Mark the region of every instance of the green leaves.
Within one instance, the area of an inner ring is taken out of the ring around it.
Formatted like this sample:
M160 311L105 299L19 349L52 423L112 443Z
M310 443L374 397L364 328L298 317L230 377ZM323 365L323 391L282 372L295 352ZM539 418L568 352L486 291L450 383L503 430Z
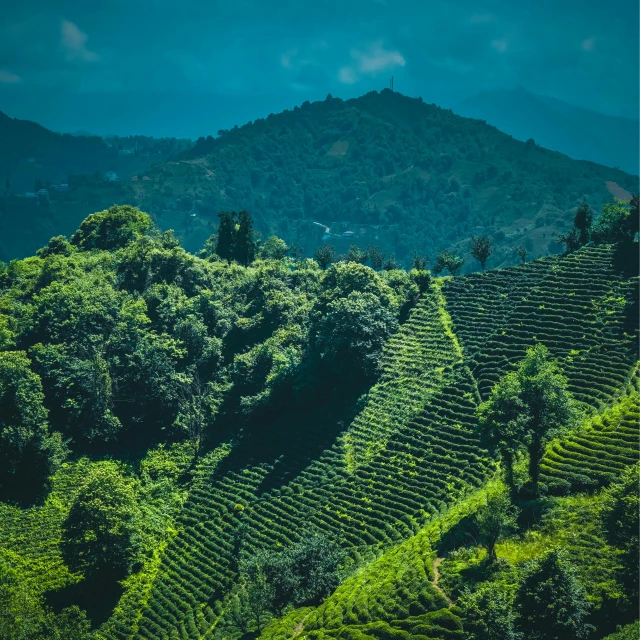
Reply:
M64 525L63 555L71 570L82 573L86 576L109 576L121 578L130 567L136 552L139 513L134 482L122 475L117 465L112 462L103 462L94 466L85 482L80 488Z
M152 229L152 221L148 215L129 205L112 206L110 209L92 214L85 219L71 239L71 243L83 250L99 249L110 250L121 248L134 240L143 236Z

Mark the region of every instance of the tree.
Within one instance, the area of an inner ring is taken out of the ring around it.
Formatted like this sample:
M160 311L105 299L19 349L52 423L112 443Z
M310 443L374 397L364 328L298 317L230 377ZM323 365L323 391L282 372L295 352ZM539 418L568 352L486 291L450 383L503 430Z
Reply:
M364 264L367 259L367 253L361 250L355 245L351 245L346 255L346 261L351 262L355 262L359 264Z
M528 350L517 371L508 373L494 386L490 398L478 407L479 429L484 440L500 451L507 464L507 481L512 486L511 466L515 455L525 446L529 454L529 473L534 494L538 495L539 465L544 452L544 446L549 439L557 435L575 420L577 413L574 401L567 387L567 379L559 370L557 363L552 359L548 350L544 345L538 344Z
M440 274L445 268L454 276L458 274L464 263L463 258L448 251L441 251L437 256L434 264L433 271L436 275Z
M495 551L495 545L506 535L516 527L518 510L511 502L509 494L503 490L497 490L490 493L487 497L486 504L476 515L476 523L482 541L486 548L490 562L494 562L497 558Z
M580 238L580 234L579 230L573 227L566 233L557 235L558 242L565 245L567 252L573 251L581 247Z
M207 404L206 392L201 382L200 377L196 372L190 380L186 381L180 391L179 412L174 424L177 428L185 433L194 447L194 462L197 462L204 433L209 422L210 417Z
M128 571L136 554L139 542L139 513L134 482L122 475L115 463L107 461L94 465L78 492L63 526L63 556L72 571L82 573L87 577L107 577L120 578Z
M486 236L478 236L472 235L470 243L470 252L472 256L480 262L483 271L484 271L486 262L493 252L492 241L490 237Z
M588 242L590 230L593 218L593 213L588 203L584 199L580 204L575 215L574 222L574 227L578 230L579 238L578 238L580 245L584 245Z
M246 210L242 210L238 215L239 222L237 230L235 234L233 249L233 254L236 260L244 266L247 266L255 260L256 244L254 237L253 222L251 215Z
M515 248L514 252L520 259L522 264L525 264L527 255L527 249L523 246L519 246Z
M412 257L411 265L412 269L415 269L419 271L423 271L427 270L429 258L428 254L421 255L415 250Z
M383 270L388 271L396 270L402 268L398 262L395 257L395 254L391 253L388 257L384 262L383 266Z
M640 508L640 501L638 490L640 467L638 463L624 470L621 478L606 491L604 506L601 515L602 523L608 542L622 550L623 561L619 572L620 578L626 589L629 600L633 603L638 603L639 585L638 567L640 563L640 520L639 516Z
M282 239L276 236L270 236L262 245L260 248L259 255L262 259L274 259L279 260L284 258L288 254L290 249Z
M318 263L323 270L326 270L331 263L335 261L336 257L336 253L334 248L332 244L328 243L322 245L315 250L314 254L314 258Z
M11 492L14 498L41 489L66 456L67 450L58 432L50 436L47 421L48 413L44 405L44 395L40 377L30 369L31 362L23 351L0 351L0 489Z
M272 610L274 597L273 587L269 582L265 571L263 563L258 560L242 564L241 572L243 581L243 587L242 596L248 610L253 618L258 631L261 632L268 613Z
M385 340L397 329L399 305L397 296L381 276L368 267L354 263L337 263L327 270L323 283L325 290L314 307L311 340L315 352L326 365L335 370L343 371L348 370L353 374L368 377L376 373Z
M71 239L71 244L76 246L82 250L90 250L94 249L109 250L119 249L148 233L154 226L149 215L130 205L116 205L107 210L89 215L82 223Z
M560 551L554 550L537 560L530 563L525 570L525 576L518 590L515 603L519 614L518 626L528 640L558 640L566 638L579 639L587 638L593 628L586 621L590 607L584 590L579 583L574 570Z
M483 583L472 593L467 587L462 593L456 604L464 613L464 622L465 640L522 640L521 634L517 633L515 628L516 616L513 606L512 598L502 589L494 583Z
M377 271L381 270L384 263L385 258L385 254L375 245L370 245L366 250L367 257L370 262L373 269Z
M220 219L217 237L217 242L215 252L221 259L225 260L230 264L234 256L235 229L236 225L235 219L236 215L235 212L220 212L218 215Z

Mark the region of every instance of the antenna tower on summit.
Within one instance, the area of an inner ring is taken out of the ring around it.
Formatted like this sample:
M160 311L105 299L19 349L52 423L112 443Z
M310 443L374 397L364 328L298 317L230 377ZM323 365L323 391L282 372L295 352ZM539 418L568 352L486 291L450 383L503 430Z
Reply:
M390 82L390 90L393 91L394 89L394 76L392 76Z

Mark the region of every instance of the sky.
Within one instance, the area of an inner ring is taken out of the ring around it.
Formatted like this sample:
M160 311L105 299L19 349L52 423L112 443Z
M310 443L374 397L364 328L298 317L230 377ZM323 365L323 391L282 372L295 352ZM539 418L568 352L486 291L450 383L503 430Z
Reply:
M523 85L526 89L611 115L638 118L638 0L428 0L59 0L23 0L5 4L0 25L0 110L13 117L34 120L57 131L199 137L303 103L324 98L329 94L346 99L387 87L393 74L395 90L449 108L483 91Z

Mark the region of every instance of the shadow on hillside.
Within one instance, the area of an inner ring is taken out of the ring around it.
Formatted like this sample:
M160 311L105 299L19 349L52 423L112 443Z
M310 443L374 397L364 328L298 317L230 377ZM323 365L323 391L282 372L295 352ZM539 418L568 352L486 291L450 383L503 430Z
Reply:
M70 585L59 590L50 592L46 596L46 602L57 614L66 607L76 605L85 610L93 629L105 622L111 615L123 592L122 586L114 579L96 577L92 579L86 579L78 583Z
M348 384L329 387L320 385L309 386L297 393L284 393L271 404L271 408L256 414L243 426L241 439L233 451L221 464L218 471L221 475L248 465L275 464L274 468L263 480L256 490L257 495L279 488L293 479L325 450L332 447L341 432L348 428L353 419L361 409L364 403L358 401L369 386Z

